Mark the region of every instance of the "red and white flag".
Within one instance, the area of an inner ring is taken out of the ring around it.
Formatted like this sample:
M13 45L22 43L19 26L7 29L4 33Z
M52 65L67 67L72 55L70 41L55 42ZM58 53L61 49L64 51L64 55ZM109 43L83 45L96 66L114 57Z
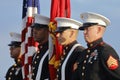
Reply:
M34 21L33 14L38 13L39 13L39 5L40 7L39 2L39 0L23 0L23 7L22 18L23 22L22 35L21 39L22 39L21 49L22 57L21 56L22 62L22 70L23 80L31 80L31 74L32 76L31 71L31 69L32 57L35 52L36 52L38 43L36 42L34 42L33 38L31 33L32 33L31 25Z

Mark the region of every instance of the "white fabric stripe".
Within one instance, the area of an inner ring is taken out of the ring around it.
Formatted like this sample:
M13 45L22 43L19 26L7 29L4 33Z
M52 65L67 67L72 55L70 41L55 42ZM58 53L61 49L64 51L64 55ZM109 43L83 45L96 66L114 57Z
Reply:
M53 52L54 46L52 42L52 38L49 34L49 61L54 53Z
M25 35L25 37L26 35L25 40L26 45L28 42L28 38L31 37L31 32L32 28L30 27L28 27L28 30Z
M28 45L28 51L25 55L25 62L23 63L27 64L28 62L28 57L33 56L34 53L36 52L37 48L33 46L31 46L29 47Z
M28 10L27 15L28 17L32 17L33 13L32 14L33 10L33 7L28 7L27 10Z
M62 67L61 71L62 69L61 73L62 77L61 75L61 80L65 80L65 70L66 64L70 56L74 50L77 46L80 46L80 44L75 44L69 52L65 60L62 65Z
M24 54L25 52L25 43L23 41L21 44L21 53Z
M25 42L24 40L25 44L29 43L28 42L28 38L25 33ZM26 45L25 45L25 46L26 46Z
M24 73L25 75L24 70L24 65L22 68L22 76L24 80L25 76Z
M23 63L27 64L28 62L28 57L32 56L33 54L37 51L35 51L35 47L30 47L28 46L29 49L32 49L27 51L29 52L25 53L25 62ZM33 53L31 52L35 52L34 53ZM32 50L33 50L34 51L32 51Z
M28 27L27 37L31 37L31 33L32 29L31 27Z
M30 80L32 78L32 74L30 73L32 73L32 69L30 68L32 68L30 64L29 67L29 75L28 76Z
M26 32L25 37L25 44L29 43L28 42L28 32Z
M34 46L28 46L28 53L27 53L29 58L29 56L30 56L34 56L33 55L37 50L38 49Z
M38 12L38 11L37 7L32 8L34 9L33 13L34 12L33 14L37 14Z
M25 57L24 64L27 64L28 62L28 54L26 52Z
M42 65L45 59L49 52L49 50L46 51L46 52L39 63L38 69L37 73L36 78L35 80L40 80L41 76L42 69Z

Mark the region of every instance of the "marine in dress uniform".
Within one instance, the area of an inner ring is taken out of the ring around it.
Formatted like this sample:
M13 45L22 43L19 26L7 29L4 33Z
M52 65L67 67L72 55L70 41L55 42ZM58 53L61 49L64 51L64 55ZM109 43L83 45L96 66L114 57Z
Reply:
M8 70L5 77L6 79L7 80L23 80L22 75L21 66L20 55L21 41L21 35L17 33L13 32L11 32L10 35L12 39L11 43L7 45L10 46L10 51L11 57L15 60L15 64L12 65Z
M111 46L104 42L102 37L105 31L106 27L110 24L110 20L104 16L99 14L90 12L86 12L81 14L81 18L86 22L83 23L83 27L80 27L80 30L84 30L84 36L85 40L87 43L88 48L83 51L83 54L86 54L82 56L84 58L79 58L76 63L77 63L77 66L75 70L74 71L73 75L72 80L120 80L120 61L119 57L116 52Z
M32 64L32 79L35 80L49 80L49 75L48 60L48 51L49 53L48 48L48 32L49 34L48 30L49 18L41 15L39 14L35 14L35 21L31 27L33 28L33 36L34 40L38 42L39 43L38 50L34 55L33 57Z
M77 37L78 33L79 29L78 31L79 27L83 24L81 22L68 18L60 18L58 17L55 19L57 23L57 28L55 32L56 32L56 37L58 38L58 42L63 46L63 55L61 56L61 60L59 66L58 70L57 68L57 73L56 78L57 76L56 80L70 80L73 69L72 71L73 68L73 65L75 62L79 54L80 55L83 50L84 50L84 46L83 48L77 41Z

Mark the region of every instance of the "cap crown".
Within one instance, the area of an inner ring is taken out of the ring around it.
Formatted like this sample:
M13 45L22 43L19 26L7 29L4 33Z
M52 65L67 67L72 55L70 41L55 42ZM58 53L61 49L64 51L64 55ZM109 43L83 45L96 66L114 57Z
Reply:
M84 13L80 14L80 16L83 21L86 21L83 23L98 23L100 25L106 26L110 25L110 20L106 17L102 15L95 13L89 12Z
M20 34L15 32L11 32L10 34L12 41L21 42L21 35Z
M82 26L82 23L76 20L70 18L58 17L54 19L57 21L57 27L69 27L75 29L79 29L80 26Z
M49 24L50 18L47 17L39 14L34 14L35 22L33 22L39 24L48 25Z

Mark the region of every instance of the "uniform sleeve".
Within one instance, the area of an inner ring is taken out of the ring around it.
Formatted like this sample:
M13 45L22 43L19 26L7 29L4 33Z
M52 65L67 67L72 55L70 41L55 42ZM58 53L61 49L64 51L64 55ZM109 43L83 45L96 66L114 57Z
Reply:
M118 55L114 49L112 47L108 46L104 46L101 51L102 51L101 58L100 58L103 66L105 70L106 70L108 74L117 80L120 80L120 60Z

